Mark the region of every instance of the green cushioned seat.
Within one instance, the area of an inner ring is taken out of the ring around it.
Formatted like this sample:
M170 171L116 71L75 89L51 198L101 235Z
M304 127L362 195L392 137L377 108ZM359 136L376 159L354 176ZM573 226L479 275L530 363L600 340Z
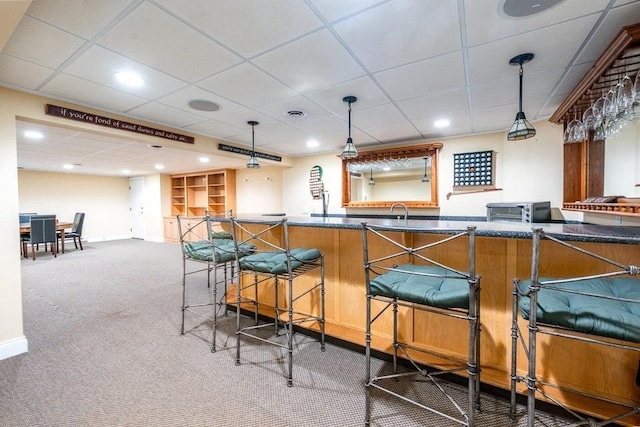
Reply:
M542 287L538 293L537 302L538 307L536 317L539 322L565 327L579 332L620 339L631 342L640 343L640 304L622 301L618 301L591 296L574 294ZM563 289L568 289L598 295L640 300L640 280L624 277L617 277L610 279L588 279L575 282L555 284L551 286ZM521 297L520 302L520 310L524 318L528 320L531 310L529 297ZM531 281L527 279L519 284L520 290L524 292L528 291ZM539 278L541 282L554 279L544 278Z
M212 231L212 235L210 236L214 239L217 239L232 240L232 237L230 233L226 231L222 230L223 231Z
M403 264L384 274L378 276L370 281L370 291L372 295L389 297L420 304L442 308L463 308L468 309L469 301L469 283L467 278L440 267L408 264ZM434 274L443 277L430 277L411 274L406 272Z
M288 272L287 265L287 257L285 252L279 251L273 252L265 252L249 255L240 260L240 268L243 270L249 270L273 274L283 274ZM316 249L297 248L291 250L291 268L294 270L306 262L311 262L316 260L321 257L321 253Z
M196 242L186 242L183 247L184 252L187 257L202 261L213 262L211 242L205 241L198 241ZM223 239L217 239L214 244L215 258L215 263L224 263L234 260L236 256L235 251L235 246L233 240ZM241 257L253 253L256 246L244 243L239 245L239 254Z

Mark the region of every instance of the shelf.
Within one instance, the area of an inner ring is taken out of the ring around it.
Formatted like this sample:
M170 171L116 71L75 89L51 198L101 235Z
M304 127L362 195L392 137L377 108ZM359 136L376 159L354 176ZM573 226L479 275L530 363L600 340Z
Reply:
M631 216L640 217L640 204L632 203L585 203L578 202L574 203L563 203L563 210L577 211L591 213L605 214L623 216Z
M235 210L235 170L225 169L226 170L206 171L198 173L171 176L171 212L173 216L178 215L189 217L195 216L199 217L204 216L207 211L218 214L231 210Z

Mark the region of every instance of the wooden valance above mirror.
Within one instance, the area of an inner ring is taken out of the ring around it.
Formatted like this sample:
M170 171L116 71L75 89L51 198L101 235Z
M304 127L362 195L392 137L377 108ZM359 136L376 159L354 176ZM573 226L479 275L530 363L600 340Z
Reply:
M438 154L443 145L439 143L424 144L365 151L360 151L357 158L342 161L342 207L349 208L379 208L390 207L395 203L403 203L409 208L433 208L438 207Z

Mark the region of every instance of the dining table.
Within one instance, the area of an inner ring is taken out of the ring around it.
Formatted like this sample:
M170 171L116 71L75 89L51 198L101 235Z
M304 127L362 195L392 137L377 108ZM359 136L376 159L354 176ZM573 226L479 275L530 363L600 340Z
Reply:
M65 230L72 229L74 224L71 222L60 221L56 220L56 231L60 233L61 237L61 253L65 253L65 241L64 236ZM20 223L20 233L30 233L31 226L30 223Z

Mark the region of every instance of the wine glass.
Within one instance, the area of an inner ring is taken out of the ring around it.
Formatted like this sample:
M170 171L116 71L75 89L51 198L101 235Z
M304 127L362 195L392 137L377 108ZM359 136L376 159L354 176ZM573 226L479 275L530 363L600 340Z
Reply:
M632 105L635 100L634 83L628 75L625 75L621 80L616 86L616 98L618 110L623 112L627 110Z
M564 136L564 141L567 143L579 143L586 139L586 133L584 124L579 120L577 118L577 112L574 111L574 119L568 123Z

